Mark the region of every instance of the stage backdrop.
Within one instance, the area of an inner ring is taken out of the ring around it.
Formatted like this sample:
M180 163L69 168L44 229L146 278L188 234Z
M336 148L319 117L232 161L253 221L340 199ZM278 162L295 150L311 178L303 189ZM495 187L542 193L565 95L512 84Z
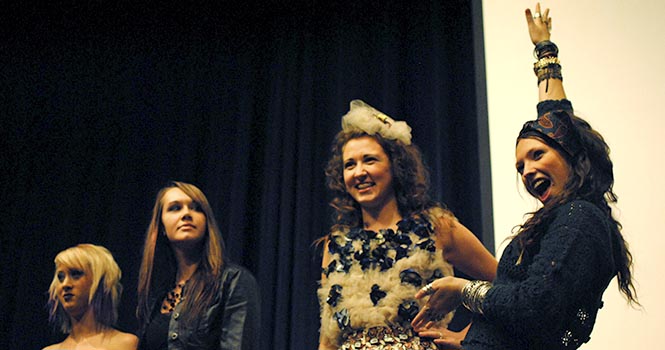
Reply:
M151 7L90 2L44 3L38 6L9 5L3 10L0 76L2 119L2 204L0 332L8 349L37 349L63 338L47 325L46 294L53 272L53 259L58 251L85 241L106 246L112 251L122 270L125 289L120 310L120 328L134 332L137 275L143 238L157 190L169 180L191 181L207 193L221 226L230 258L248 267L260 281L262 306L262 344L264 349L313 349L318 341L318 305L315 294L320 273L320 252L312 243L326 232L332 221L323 171L331 143L351 99L362 99L394 118L407 121L431 168L434 197L448 204L462 222L493 246L485 92L483 53L480 1L358 1L310 2L245 1L232 5L170 7L159 3Z

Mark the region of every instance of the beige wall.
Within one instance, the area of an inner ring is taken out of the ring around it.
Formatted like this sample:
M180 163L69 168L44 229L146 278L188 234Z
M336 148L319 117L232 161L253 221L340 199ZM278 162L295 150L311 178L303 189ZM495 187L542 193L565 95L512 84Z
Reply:
M543 7L550 7L553 20L552 40L559 45L565 88L577 112L603 134L611 148L615 169L615 190L620 199L617 208L617 214L624 227L623 231L635 258L635 272L640 300L644 306L644 310L634 310L621 298L614 280L604 295L605 306L601 311L590 342L582 349L662 349L665 320L665 167L665 118L662 111L665 104L665 36L662 23L665 10L665 0L645 0L634 2L615 0L552 0L542 2ZM537 203L526 194L518 183L514 167L514 145L516 134L525 120L534 118L537 98L536 80L531 68L534 60L523 12L526 7L535 7L535 2L520 0L484 0L483 7L487 77L494 216L497 256L505 247L505 240L513 226L523 221L523 214L536 208Z

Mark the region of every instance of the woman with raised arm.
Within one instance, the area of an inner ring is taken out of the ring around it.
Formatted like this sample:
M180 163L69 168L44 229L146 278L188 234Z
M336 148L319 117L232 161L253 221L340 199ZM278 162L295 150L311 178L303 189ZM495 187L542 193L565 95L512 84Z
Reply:
M44 350L76 350L80 349L115 350L137 350L138 338L133 334L122 332L114 328L118 315L117 310L123 286L120 284L121 272L111 253L105 247L89 244L80 244L57 253L55 260L55 273L49 289L49 321L67 335L65 341L45 347Z
M323 274L318 292L321 308L320 349L437 349L431 338L420 336L410 323L424 304L413 297L417 289L431 289L430 282L440 277L453 275L453 265L466 274L482 280L493 280L497 262L474 235L456 219L452 213L430 198L428 172L417 147L411 143L411 128L403 121L398 122L359 100L350 103L350 110L342 119L342 130L337 135L332 146L332 156L326 168L327 184L334 194L331 204L336 211L336 220L329 233L319 240L324 243L322 264ZM435 334L441 341L458 347L465 333L443 332ZM446 313L432 315L443 330L453 315Z
M613 165L609 157L609 148L602 136L585 121L573 114L573 109L564 92L557 46L550 41L551 20L548 9L541 13L539 3L534 14L528 8L525 13L531 39L534 44L537 61L534 65L539 90L538 119L525 123L517 138L516 151L516 168L527 191L542 203L542 207L531 215L519 229L501 256L495 282L471 281L453 277L447 277L434 281L427 305L437 312L446 312L461 304L473 312L473 323L463 343L465 349L575 349L589 340L598 312L602 305L602 294L616 275L620 290L629 302L639 305L631 277L632 258L620 230L622 225L613 217L610 205L618 201L613 189ZM433 321L431 313L420 312L413 322L414 327L425 327ZM419 292L415 297L424 298L429 293Z

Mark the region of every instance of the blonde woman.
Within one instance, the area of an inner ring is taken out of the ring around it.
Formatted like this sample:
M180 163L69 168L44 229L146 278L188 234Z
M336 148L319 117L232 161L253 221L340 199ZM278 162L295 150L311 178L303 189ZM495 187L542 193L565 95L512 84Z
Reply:
M59 343L45 347L44 350L137 350L138 339L135 335L122 332L114 328L118 313L117 309L122 290L120 282L121 272L111 253L105 247L89 244L80 244L60 252L55 258L55 274L49 289L49 321L67 335L66 339Z

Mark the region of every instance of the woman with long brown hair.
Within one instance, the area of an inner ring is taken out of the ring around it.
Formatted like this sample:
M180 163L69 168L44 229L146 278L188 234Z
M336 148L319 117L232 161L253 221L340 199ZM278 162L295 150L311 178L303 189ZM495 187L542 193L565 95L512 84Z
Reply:
M169 349L254 349L258 347L259 317L259 301L257 284L251 273L242 267L229 262L224 255L224 244L211 207L204 193L194 185L175 181L159 191L154 205L151 222L146 234L142 261L139 275L137 315L140 327L140 349L146 350Z
M423 298L432 293L427 302L430 311L445 312L462 304L473 312L473 323L463 343L465 349L576 349L589 340L602 302L602 297L611 280L616 276L620 291L630 303L639 305L632 279L632 256L621 233L621 224L613 217L610 205L618 201L613 189L613 164L609 156L609 148L603 137L584 120L574 115L572 105L564 92L557 46L550 41L551 19L547 8L542 14L539 3L534 13L527 9L525 14L537 61L534 65L539 91L538 116L536 120L526 122L518 135L515 153L517 170L528 193L541 202L542 206L522 224L502 255L494 283L450 277L435 280L431 291L419 291L415 297ZM433 320L430 313L422 312L413 321L415 327L427 326Z

